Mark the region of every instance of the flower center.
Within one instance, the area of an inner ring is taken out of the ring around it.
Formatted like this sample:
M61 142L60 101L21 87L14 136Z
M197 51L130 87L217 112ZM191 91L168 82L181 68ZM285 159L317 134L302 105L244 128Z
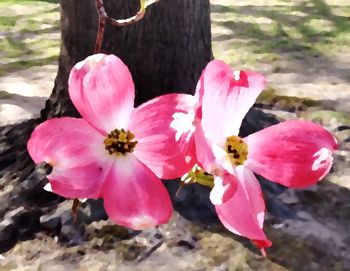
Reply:
M110 155L114 154L118 156L125 155L126 153L130 153L133 152L135 147L137 143L137 141L131 141L136 137L129 131L130 130L126 131L124 129L118 130L120 129L116 129L114 130L108 134L104 141L105 147L105 148L109 153Z
M227 156L231 163L236 166L241 165L245 164L244 163L247 159L248 151L248 147L247 145L240 137L236 136L229 136L231 137L227 137L225 145L225 151L227 152Z

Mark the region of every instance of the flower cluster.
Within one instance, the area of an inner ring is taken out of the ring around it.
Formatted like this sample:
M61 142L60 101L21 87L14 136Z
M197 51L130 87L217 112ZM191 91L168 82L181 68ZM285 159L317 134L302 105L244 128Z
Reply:
M113 55L96 54L75 65L69 76L69 96L83 118L66 117L50 119L36 127L28 143L29 154L36 163L47 162L54 168L48 178L52 191L66 198L103 198L106 212L115 223L134 229L143 229L168 222L172 212L172 205L168 194L160 179L174 179L182 176L185 183L195 182L212 187L210 198L223 225L232 232L250 238L262 251L271 245L263 230L265 207L262 191L254 173L288 187L306 187L316 183L328 173L332 164L332 153L338 147L335 138L321 126L305 121L288 121L272 126L243 138L239 136L240 126L244 117L265 86L265 78L260 74L249 71L234 72L223 62L215 60L207 64L198 83L195 95L181 94L169 94L157 97L135 108L134 103L134 85L129 70L119 58Z

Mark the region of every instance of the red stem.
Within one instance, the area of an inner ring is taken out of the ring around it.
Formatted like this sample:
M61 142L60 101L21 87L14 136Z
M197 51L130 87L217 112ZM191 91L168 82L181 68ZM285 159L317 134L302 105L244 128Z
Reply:
M104 34L106 22L107 22L114 26L125 26L136 23L144 17L145 13L144 11L140 11L136 13L136 15L126 19L119 19L119 20L109 17L106 12L104 7L104 3L103 0L95 0L95 4L98 15L99 23L94 52L95 54L100 52Z

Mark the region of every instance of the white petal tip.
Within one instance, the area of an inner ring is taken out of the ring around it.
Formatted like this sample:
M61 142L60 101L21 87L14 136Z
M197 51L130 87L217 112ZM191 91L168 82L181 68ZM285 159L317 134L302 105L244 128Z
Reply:
M156 226L157 224L155 220L151 217L146 215L142 215L144 216L135 217L132 222L132 229L136 230L140 230L152 228Z
M223 197L222 193L218 193L217 189L214 188L211 192L209 197L211 202L215 205L219 205L223 204Z
M235 71L233 72L234 76L234 78L237 82L240 78L240 71Z
M329 164L332 159L332 151L327 148L321 148L319 151L314 154L315 159L316 158L312 166L312 170L315 171L319 170L320 168L324 167L325 164Z
M47 183L43 188L44 190L49 192L53 192L52 189L52 187L50 183Z

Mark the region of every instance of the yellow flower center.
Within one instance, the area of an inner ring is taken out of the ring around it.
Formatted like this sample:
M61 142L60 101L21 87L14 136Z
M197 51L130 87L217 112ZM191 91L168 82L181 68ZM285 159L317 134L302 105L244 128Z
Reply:
M105 147L105 148L109 153L110 155L114 154L118 156L125 155L125 154L133 152L135 147L137 143L137 141L131 141L136 137L129 131L130 130L126 131L124 129L118 130L120 129L116 129L107 135L107 136L104 141Z
M230 161L232 165L238 166L239 165L243 165L244 163L247 159L248 151L248 147L247 145L240 137L236 136L229 136L231 137L227 137L225 145L225 151L227 152L227 156Z

